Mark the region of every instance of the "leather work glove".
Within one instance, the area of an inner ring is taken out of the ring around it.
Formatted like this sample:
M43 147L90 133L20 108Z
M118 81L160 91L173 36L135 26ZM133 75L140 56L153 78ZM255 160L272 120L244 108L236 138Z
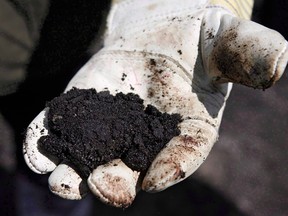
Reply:
M52 172L49 178L49 187L52 192L66 199L80 199L90 190L104 202L117 207L127 207L132 203L139 188L148 192L159 192L187 178L203 163L217 139L223 111L233 83L236 83L259 89L265 89L273 85L281 76L286 66L288 57L287 42L279 33L248 20L250 16L252 5L251 1L232 0L228 1L190 0L148 0L144 1L128 0L113 4L107 20L107 30L104 42L104 46L74 77L68 85L66 91L74 87L81 89L95 88L98 92L108 89L112 95L120 92L127 93L131 92L139 95L144 101L145 105L151 104L161 111L169 113L179 113L183 120L179 125L181 132L179 136L172 138L157 156L146 173L141 173L131 170L119 158L98 167L91 173L87 181L80 177L69 162L61 161L53 156L43 154L39 151L37 142L41 136L50 134L45 121L48 109L43 110L32 122L28 127L24 147L24 156L28 165L34 172L42 174Z

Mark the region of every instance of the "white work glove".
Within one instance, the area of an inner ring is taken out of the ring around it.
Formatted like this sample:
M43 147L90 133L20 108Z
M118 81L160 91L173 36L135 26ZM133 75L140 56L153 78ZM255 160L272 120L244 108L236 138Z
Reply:
M120 159L116 159L110 163L97 167L90 175L87 182L79 176L69 162L62 161L50 155L44 155L39 151L37 142L41 136L49 134L49 129L46 122L47 108L38 115L29 126L24 144L24 157L29 167L37 173L43 174L52 172L49 178L49 187L52 192L64 198L71 199L81 199L90 190L104 202L119 207L127 207L132 203L139 187L148 192L158 192L187 178L201 165L208 155L213 145L217 140L219 128L225 104L232 86L231 82L243 84L255 88L266 89L276 82L281 76L286 66L288 57L287 43L283 37L278 33L253 22L239 18L226 8L210 4L208 0L148 0L142 1L130 0L119 3L113 6L109 14L107 32L104 43L104 48L94 55L90 61L78 72L68 85L66 92L73 87L83 89L94 88L98 91L108 90L113 94L120 92L127 93L131 92L139 95L144 101L145 105L151 104L161 111L169 113L179 113L183 120L179 125L181 134L170 141L156 157L146 174L134 171L127 167Z

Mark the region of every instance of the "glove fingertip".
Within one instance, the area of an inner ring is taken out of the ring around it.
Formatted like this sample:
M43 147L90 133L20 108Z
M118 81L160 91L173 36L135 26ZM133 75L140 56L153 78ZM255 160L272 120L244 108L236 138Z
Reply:
M288 43L286 40L285 43L286 46L284 46L283 50L280 54L278 60L276 64L276 67L273 79L274 81L275 82L279 80L283 74L287 66L288 60Z
M44 174L53 171L56 167L59 162L58 158L51 156L44 155L38 148L38 141L42 135L43 136L48 135L48 131L46 126L45 128L45 121L47 109L46 109L41 112L38 115L30 124L27 129L26 134L26 136L23 145L23 153L25 161L29 168L36 173L40 174Z
M203 162L204 162L216 140L217 134L215 128L205 122L201 122L196 120L187 120L180 123L181 134L173 138L161 151L156 157L149 168L142 182L142 189L147 192L153 193L162 191L184 180L197 170Z
M184 147L179 145L175 145L177 146L166 147L157 157L153 162L148 171L143 181L142 185L142 189L147 192L153 193L162 191L182 181L191 175L203 162L205 158L203 154L197 150L191 147L190 149Z
M61 163L63 164L58 165L56 169L52 172L48 179L49 187L50 191L55 194L65 199L74 200L79 200L83 198L88 192L88 188L86 183L78 174L72 167L70 164L66 163Z
M139 173L132 170L128 167L119 159L115 159L107 164L97 167L90 175L88 179L88 185L91 191L103 202L107 204L115 207L126 208L131 205L135 198L137 191L137 184Z

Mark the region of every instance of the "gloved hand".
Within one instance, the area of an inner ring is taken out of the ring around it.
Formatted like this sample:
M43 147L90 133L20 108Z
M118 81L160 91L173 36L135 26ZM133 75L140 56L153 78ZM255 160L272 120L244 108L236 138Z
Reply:
M255 88L266 89L275 83L281 76L286 66L288 57L287 42L280 34L255 23L238 17L246 12L234 10L232 6L216 5L216 1L200 0L196 1L186 0L152 0L142 1L130 0L113 5L108 18L108 26L103 48L78 72L68 85L66 91L74 87L82 89L95 88L98 92L107 89L113 94L120 92L125 93L132 92L137 94L143 99L145 104L152 104L162 112L173 113L179 113L183 119L179 126L182 134L173 138L157 156L146 174L141 175L137 172L130 169L119 159L98 167L91 173L88 179L88 185L74 170L73 165L49 155L43 155L38 149L37 142L40 137L49 133L46 120L47 109L41 112L28 127L24 147L24 157L29 167L37 173L44 174L53 171L49 178L49 186L51 191L64 198L71 199L81 199L90 190L104 202L119 207L130 206L139 188L149 192L158 192L183 180L191 175L203 162L208 155L213 145L217 140L219 128L225 104L232 86L231 82L241 84Z

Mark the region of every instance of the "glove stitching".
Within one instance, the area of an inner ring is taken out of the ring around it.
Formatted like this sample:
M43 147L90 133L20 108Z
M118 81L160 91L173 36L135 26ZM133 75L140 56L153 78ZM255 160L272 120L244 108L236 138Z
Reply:
M179 62L171 57L164 54L154 53L155 52L137 51L116 50L103 50L97 58L106 59L112 60L111 59L111 57L116 60L122 61L121 60L125 61L129 60L130 61L137 61L141 62L144 60L148 60L152 58L159 58L167 61L167 60L174 65L175 65L175 68L180 68L180 70L184 73L178 74L179 70L177 70L177 74L181 77L187 82L191 83L191 81L193 77L188 71L188 70L183 67ZM168 69L172 72L174 72L175 71L165 65L161 65ZM118 57L118 55L121 55L121 57ZM136 60L135 56L136 57L138 58ZM126 55L126 57L124 56L123 55Z
M224 10L230 14L230 15L235 16L235 15L232 11L227 8L220 5L209 5L205 7L207 8L205 9L220 9ZM237 11L235 11L237 14L237 16L240 16Z
M25 153L24 151L24 155L26 155L28 160L25 161L28 162L30 166L28 166L33 168L32 171L34 169L35 170L39 173L41 174L45 174L47 172L38 170L38 168L33 164L30 156L27 152L27 149ZM26 143L24 146L27 145Z
M162 54L147 52L136 52L132 51L114 50L110 50L108 51L102 51L100 56L98 56L99 59L103 59L103 60L107 59L111 60L111 58L116 60L114 61L126 61L143 62L143 61L155 58L166 59L164 60L168 61L177 68L182 68L179 70L172 70L174 69L166 66L168 65L161 64L160 66L164 67L172 73L175 72L184 80L188 82L187 79L189 80L191 87L191 79L193 80L191 77L192 75L188 73L182 65L172 58L168 56ZM198 87L198 90L193 92L196 94L205 94L206 97L212 97L213 99L212 101L216 100L216 104L212 103L208 102L214 107L221 108L225 99L221 92L218 94L214 94L207 90L203 90L202 88ZM204 119L198 116L190 116L186 119L192 118L190 119L197 119L209 124L210 125L215 128L216 127L215 123L213 123L208 119ZM196 84L193 81L193 90ZM218 116L211 116L211 118L215 118ZM123 54L127 56L125 58ZM118 55L122 55L119 58Z
M121 206L121 203L116 202L115 200L113 201L109 199L110 198L106 196L102 193L101 192L96 185L92 180L90 180L88 185L89 185L90 188L99 199L109 204L111 204L115 206ZM88 178L92 178L91 176Z
M190 8L185 8L180 10L170 11L161 14L157 14L153 16L148 16L141 19L135 20L128 23L124 21L121 25L117 25L117 27L112 28L110 32L112 32L111 33L115 31L115 29L119 28L118 26L123 26L119 29L121 29L122 32L124 32L135 28L135 26L140 27L144 27L160 22L164 20L170 21L170 19L176 17L180 17L184 18L184 16L190 15L193 17L192 13L196 11L194 7L188 7ZM203 10L202 7L200 8L196 8L198 13ZM122 27L125 26L124 28Z
M30 166L31 167L37 172L41 174L45 174L48 172L44 170L44 172L42 169L42 171L37 168L35 164L34 166L34 163L31 162L34 161L30 154L29 154L27 150L28 146L28 144L26 140L23 146L23 151L24 157L25 155L27 159L26 162L28 162ZM32 153L33 154L35 154L33 150ZM27 136L26 139L28 139Z
M78 195L78 193L70 191L70 193L65 191L64 189L64 192L62 191L53 190L50 186L50 190L57 195L61 197L64 196L69 195L67 196L72 195L76 197L79 197L80 194L80 197L83 197L86 193L81 194L79 193Z
M183 65L176 60L171 57L164 54L142 51L136 51L116 50L104 50L106 51L101 51L100 55L96 58L107 59L111 60L111 58L115 59L115 61L135 61L141 62L144 60L148 60L152 58L158 58L163 59L167 61L167 60L174 65L175 68L179 68L181 70L174 70L170 68L165 65L161 65L172 72L176 72L182 79L189 83L190 87L191 86L193 85L194 93L204 93L208 95L213 94L214 93L210 91L212 90L205 89L200 87L199 84L194 81L193 76L192 74L188 72L190 70L185 69ZM116 55L122 55L120 58ZM123 54L127 56L128 57L123 57ZM137 55L137 59L135 58ZM126 55L128 54L129 56Z
M125 33L125 37L131 37L137 38L137 36L143 36L143 32L147 33L151 32L155 32L156 27L159 32L159 28L167 28L171 22L177 22L189 23L193 18L198 20L200 21L202 17L198 15L200 14L191 15L188 13L185 14L183 14L175 16L165 17L164 16L162 20L155 20L138 25L136 26L138 27L132 26L133 25L127 27L127 26L118 30L114 30L108 37L110 36L113 38L112 34L113 35L120 35L122 34L120 33ZM173 19L177 17L177 21ZM121 36L119 37L122 38Z

